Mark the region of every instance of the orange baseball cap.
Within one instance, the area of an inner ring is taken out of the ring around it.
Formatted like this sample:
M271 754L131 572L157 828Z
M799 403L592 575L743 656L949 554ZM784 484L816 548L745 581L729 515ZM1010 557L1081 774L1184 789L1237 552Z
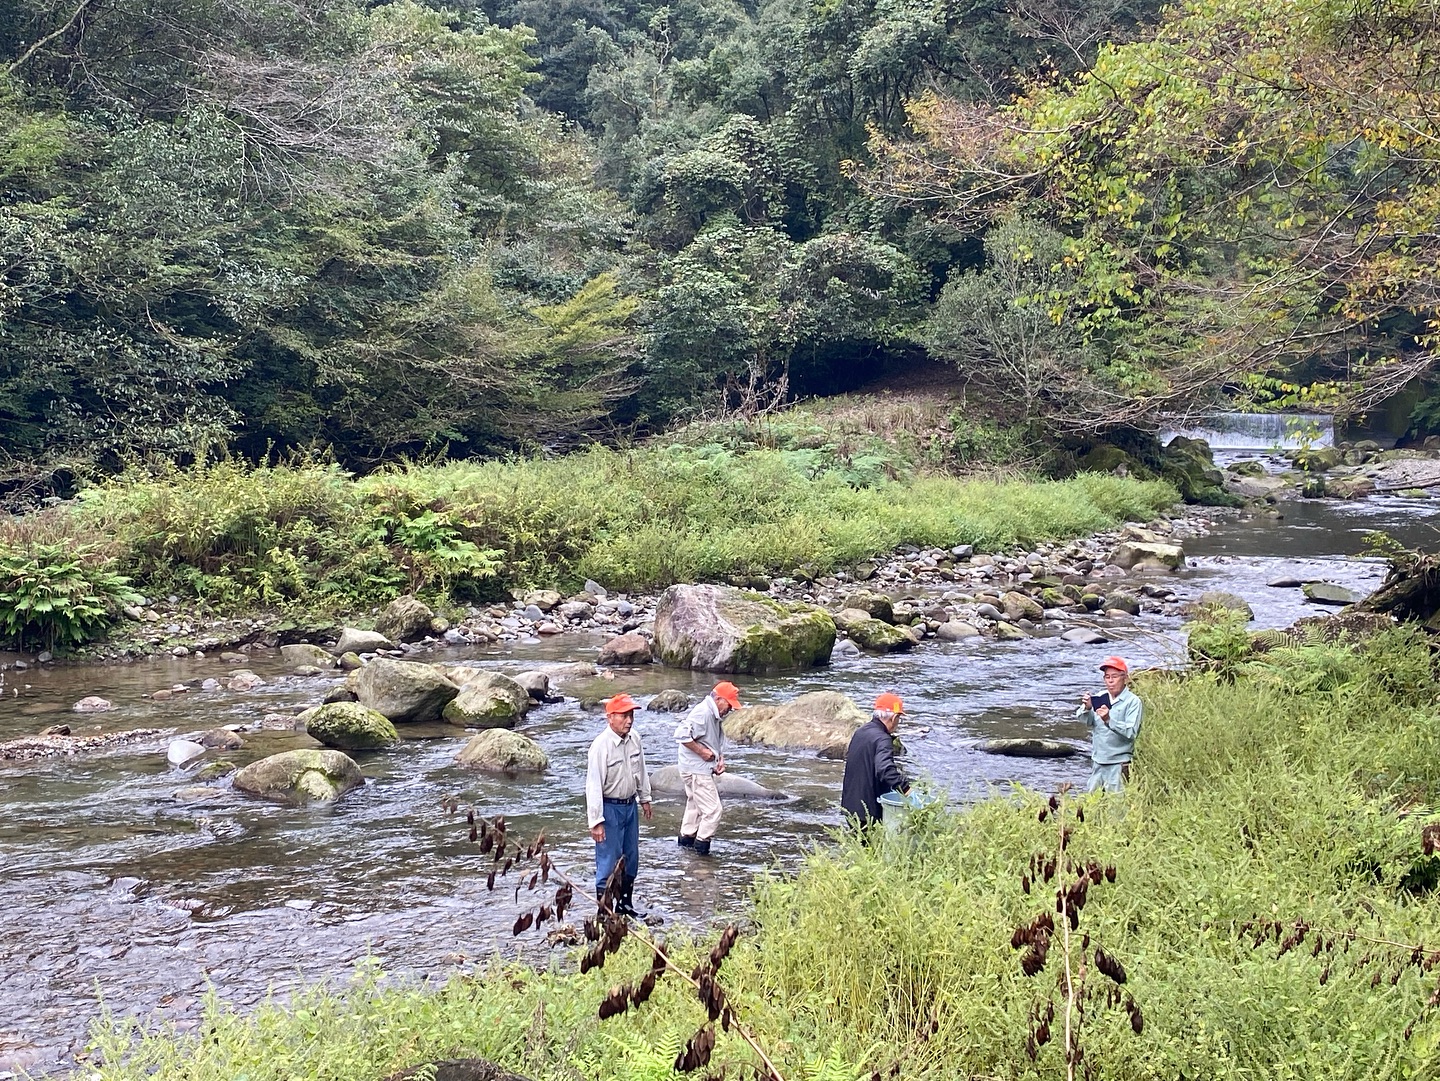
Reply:
M738 691L735 685L727 681L723 681L715 685L711 693L718 699L726 701L735 709L741 708Z
M634 699L626 693L621 693L605 701L604 706L607 715L622 714L636 711L638 706Z
M874 705L874 710L884 710L896 714L904 714L904 709L902 699L893 693L886 692L879 695L876 699Z
M1126 661L1120 657L1111 655L1105 658L1098 667L1102 670L1106 668L1113 668L1123 673L1128 674L1129 670Z

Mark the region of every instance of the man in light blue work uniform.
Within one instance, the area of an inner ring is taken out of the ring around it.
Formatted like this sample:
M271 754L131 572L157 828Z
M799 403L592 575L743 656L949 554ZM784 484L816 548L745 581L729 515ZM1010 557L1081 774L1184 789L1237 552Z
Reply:
M1101 661L1100 668L1107 690L1108 703L1096 704L1090 693L1085 695L1077 715L1092 729L1092 770L1086 788L1087 793L1102 789L1112 792L1121 791L1134 755L1135 742L1141 727L1143 708L1141 701L1128 687L1128 664L1119 656L1110 656Z

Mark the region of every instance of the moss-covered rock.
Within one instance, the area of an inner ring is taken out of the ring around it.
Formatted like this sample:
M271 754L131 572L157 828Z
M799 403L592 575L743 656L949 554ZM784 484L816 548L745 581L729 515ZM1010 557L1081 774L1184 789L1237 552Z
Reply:
M846 609L857 609L863 611L870 617L888 623L896 622L893 601L886 595L870 590L858 590L847 595L844 600Z
M400 741L394 726L384 715L357 702L335 702L316 707L302 715L308 735L327 746L348 751L378 750L393 746Z
M234 774L233 785L238 790L264 798L298 805L336 800L345 793L364 784L364 779L357 764L341 751L329 749L306 749L289 751L267 757L245 767Z
M376 631L394 642L414 641L431 633L431 622L436 615L429 607L412 595L404 595L393 600L376 621Z
M781 601L729 587L706 585L676 585L665 590L657 605L653 645L662 662L668 666L731 673L763 673L801 669L827 663L836 638L836 625L828 611L809 605Z
M854 731L870 717L846 696L838 692L821 691L803 694L786 704L778 706L754 706L735 711L727 716L724 727L727 737L739 742L786 748L816 750L821 757L843 758Z
M1014 621L1024 617L1038 623L1044 619L1042 604L1021 591L1008 591L1002 597L1002 604L1007 620Z
M867 618L854 622L846 629L850 639L863 649L874 652L885 653L908 650L916 644L916 640L908 631L875 618Z
M460 694L445 705L442 716L447 723L466 727L487 728L512 728L531 705L529 694L517 681L500 673L476 671L475 676L465 682Z
M1243 499L1225 489L1223 474L1215 467L1210 447L1205 441L1176 435L1165 447L1162 453L1160 472L1161 477L1173 484L1187 503L1216 506L1242 506Z
M355 693L360 703L384 715L393 723L425 723L438 721L445 705L460 693L460 688L433 666L415 662L378 658L348 676L347 684Z
M523 735L504 729L489 729L471 738L457 756L456 761L462 767L510 774L545 771L548 767L548 757L535 741Z

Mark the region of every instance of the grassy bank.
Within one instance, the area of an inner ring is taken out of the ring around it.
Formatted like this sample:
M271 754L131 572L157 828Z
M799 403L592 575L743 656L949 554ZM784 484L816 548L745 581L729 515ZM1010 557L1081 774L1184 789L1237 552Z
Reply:
M1440 697L1428 643L1398 630L1355 652L1341 646L1280 650L1224 680L1208 675L1142 681L1148 711L1134 784L1122 799L1086 799L1067 852L1117 867L1116 882L1091 887L1080 929L1121 960L1144 1021L1138 1036L1126 1011L1090 1005L1081 1032L1086 1061L1101 1077L1125 1079L1423 1078L1440 1066L1440 1016L1427 1008L1440 976L1430 957L1369 942L1440 943L1439 858L1422 853L1420 817L1397 812L1440 800ZM1025 1050L1032 1004L1055 993L1063 963L1057 943L1042 973L1026 978L1010 939L1015 926L1055 907L1053 885L1022 886L1033 853L1056 853L1056 823L1039 794L992 800L926 824L914 849L875 851L851 843L822 847L796 876L760 882L755 895L755 933L743 938L721 972L732 1001L789 1080L868 1079L873 1071L916 1079L1065 1077L1057 1034L1032 1063ZM650 956L632 942L602 971L584 976L499 969L428 991L383 988L372 971L347 993L313 991L294 1005L239 1017L214 1004L200 1038L110 1030L100 1037L103 1081L274 1081L371 1078L437 1056L484 1054L536 1079L668 1078L675 1054L705 1015L676 978L662 980L649 1004L601 1024L594 1012L609 985L639 978ZM1272 936L1256 948L1244 924L1255 917L1312 925L1302 947L1282 953ZM734 1036L721 1035L713 1064L740 1076L752 1053Z
M1133 518L1147 519L1177 498L1168 485L1093 474L1062 482L1035 481L1018 475L960 478L942 472L945 454L932 455L916 435L898 441L860 430L856 420L799 416L763 426L711 425L689 429L672 441L629 450L597 449L556 459L402 466L355 478L318 459L254 466L230 459L186 468L138 468L85 489L77 501L0 524L0 554L33 564L32 576L57 561L126 575L144 593L192 598L220 611L293 606L334 612L380 602L407 591L458 603L498 596L507 588L541 586L578 587L588 576L615 590L645 590L676 582L789 572L799 566L818 574L909 544L949 546L967 542L982 550L1080 535Z

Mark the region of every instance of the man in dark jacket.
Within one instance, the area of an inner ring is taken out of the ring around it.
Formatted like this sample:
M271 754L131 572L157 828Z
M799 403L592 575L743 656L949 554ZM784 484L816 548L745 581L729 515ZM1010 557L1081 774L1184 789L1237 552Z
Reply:
M854 733L847 749L841 800L842 810L861 828L881 818L880 795L892 791L908 792L910 785L894 762L893 737L903 712L903 702L896 694L884 693L877 697L871 719Z

